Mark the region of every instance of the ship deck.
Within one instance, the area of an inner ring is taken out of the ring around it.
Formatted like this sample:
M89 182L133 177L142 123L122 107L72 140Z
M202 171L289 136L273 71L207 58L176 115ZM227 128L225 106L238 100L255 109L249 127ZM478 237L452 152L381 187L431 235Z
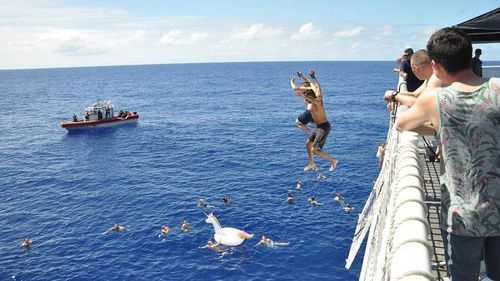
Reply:
M419 148L421 148L419 155L419 161L420 159L423 174L425 194L425 202L428 208L427 215L427 220L430 226L428 236L428 241L431 243L433 251L431 260L432 264L432 273L437 280L442 280L443 277L447 276L447 272L445 260L444 246L439 225L440 223L439 217L441 194L439 180L440 166L440 162L430 161L427 156L425 142L419 140Z

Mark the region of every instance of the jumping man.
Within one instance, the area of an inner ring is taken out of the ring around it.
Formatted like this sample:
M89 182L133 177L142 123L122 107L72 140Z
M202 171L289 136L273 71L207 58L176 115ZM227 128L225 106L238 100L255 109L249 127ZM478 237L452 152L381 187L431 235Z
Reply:
M310 134L306 144L307 151L309 160L309 164L304 169L304 171L314 170L318 170L314 160L314 154L326 160L330 161L330 171L333 172L338 164L338 160L322 150L330 131L330 124L328 121L324 107L322 96L321 88L315 74L314 70L310 70L309 74L313 81L309 81L299 72L296 74L301 77L306 81L310 83L310 90L303 87L298 87L295 83L296 76L292 76L291 83L292 89L299 95L303 96L305 100L311 104L311 110L313 121L316 125L315 130Z

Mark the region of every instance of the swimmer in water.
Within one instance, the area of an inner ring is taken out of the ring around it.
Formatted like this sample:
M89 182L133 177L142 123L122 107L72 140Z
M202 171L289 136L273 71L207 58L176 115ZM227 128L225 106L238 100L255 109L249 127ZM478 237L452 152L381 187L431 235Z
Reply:
M345 213L350 213L352 211L353 207L348 203L343 205L343 209Z
M230 203L230 198L228 196L224 196L223 198L223 202L225 205L229 205Z
M33 243L33 241L26 237L21 244L21 246L27 249L31 247Z
M342 197L340 194L341 193L336 192L338 193L335 193L334 201L339 202L344 199Z
M120 224L115 224L105 232L102 234L106 234L112 231L127 231L128 229L127 227L119 225Z
M187 219L186 218L183 222L181 227L182 231L186 233L187 231L188 233L190 229L190 225Z
M317 201L317 200L315 196L313 196L309 198L308 201L312 206L322 205Z
M265 245L270 247L281 246L288 246L289 244L289 242L275 242L269 238L263 235L261 238L261 240L256 245L256 246L261 245Z
M290 193L288 193L287 202L287 203L292 204L294 199L292 194Z
M302 182L300 181L298 181L296 186L296 190L301 190L302 186Z
M216 242L215 243L210 240L208 240L205 246L199 247L202 248L206 248L216 251L221 251L220 247L220 243Z
M203 207L204 208L208 207L208 205L203 197L199 199L198 202L197 206L199 207Z
M170 228L166 225L163 225L161 229L161 233L164 234L168 234L170 232Z

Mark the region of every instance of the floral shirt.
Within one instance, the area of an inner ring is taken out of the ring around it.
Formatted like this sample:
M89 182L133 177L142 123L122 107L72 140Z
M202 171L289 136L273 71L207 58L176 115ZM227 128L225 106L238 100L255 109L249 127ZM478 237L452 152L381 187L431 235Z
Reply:
M500 91L490 87L487 80L480 88L473 92L459 92L449 87L438 90L437 95L437 100L439 116L439 127L437 135L442 147L440 180L441 188L441 227L454 235L479 237L494 236L500 236Z

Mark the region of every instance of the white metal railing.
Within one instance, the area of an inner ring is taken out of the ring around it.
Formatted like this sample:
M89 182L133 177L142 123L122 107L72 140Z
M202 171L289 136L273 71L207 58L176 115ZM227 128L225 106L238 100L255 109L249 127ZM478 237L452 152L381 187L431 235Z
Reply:
M369 197L359 217L350 252L346 262L346 268L350 268L356 254L366 234L369 230L366 248L359 281L378 280L435 280L431 272L431 258L432 248L427 240L428 228L426 217L426 209L421 168L418 159L418 134L410 132L401 133L395 130L395 124L399 115L408 109L400 106L391 121L387 137L385 154L380 173ZM399 81L398 85L401 91L406 90L406 85Z

